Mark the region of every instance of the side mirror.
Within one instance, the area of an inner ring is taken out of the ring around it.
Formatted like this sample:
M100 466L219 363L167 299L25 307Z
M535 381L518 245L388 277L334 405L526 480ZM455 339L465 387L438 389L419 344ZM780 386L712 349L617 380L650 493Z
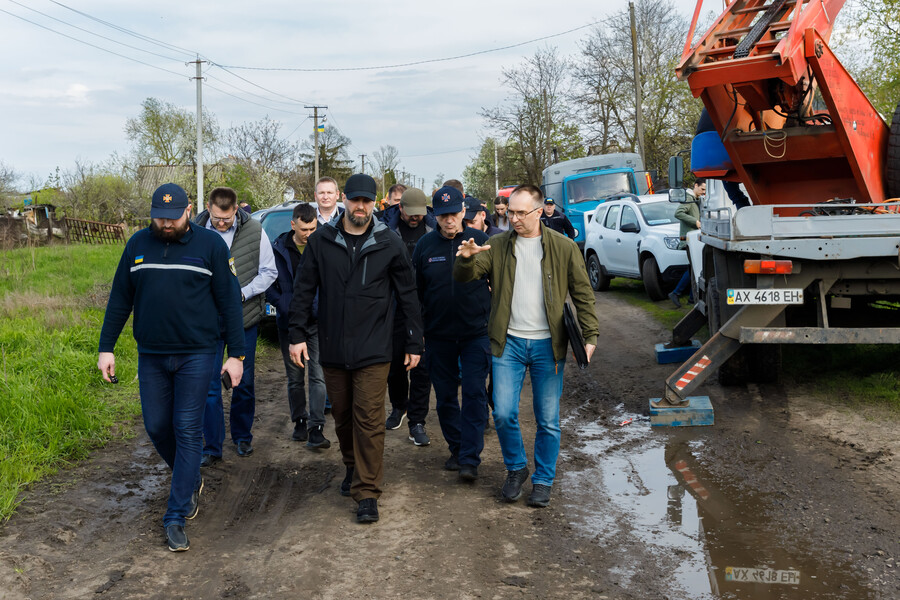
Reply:
M668 183L670 188L678 188L682 187L684 178L684 164L682 156L673 156L669 158L668 173Z
M639 233L640 229L637 224L629 222L621 225L620 231L624 233Z
M687 198L687 194L685 189L678 187L680 188L673 188L668 190L669 202L682 203L686 202Z

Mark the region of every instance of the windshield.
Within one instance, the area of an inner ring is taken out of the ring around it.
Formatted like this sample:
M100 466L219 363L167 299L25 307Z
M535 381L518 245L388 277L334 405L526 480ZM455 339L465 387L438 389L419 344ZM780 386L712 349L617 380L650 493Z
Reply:
M274 241L280 234L291 229L291 222L292 210L281 210L271 212L263 216L261 223L264 230L270 241Z
M640 204L639 208L644 218L648 225L654 226L670 224L678 222L674 215L679 205L675 203L667 202L658 202L650 204Z
M630 184L628 172L591 175L570 180L566 183L568 202L571 204L594 200L602 200L620 193L633 193Z

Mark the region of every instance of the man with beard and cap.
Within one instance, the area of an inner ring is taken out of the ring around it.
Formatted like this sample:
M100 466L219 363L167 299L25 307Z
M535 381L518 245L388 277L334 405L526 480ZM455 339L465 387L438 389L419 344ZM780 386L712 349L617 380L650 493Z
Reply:
M309 316L318 290L318 322L320 358L346 473L339 491L357 501L357 521L363 524L379 520L377 501L382 492L384 440L385 436L384 399L391 360L395 299L404 318L404 363L408 371L417 367L423 348L423 333L412 267L402 240L372 215L377 193L374 179L362 173L349 177L344 187L345 211L340 219L323 227L308 240L303 267L295 280L289 322L291 342L289 352L295 364L302 367L309 358L307 346Z
M138 346L138 376L143 419L149 438L172 472L168 506L163 521L169 550L188 551L190 543L184 530L185 520L197 516L203 483L200 473L203 416L210 373L213 369L222 321L228 357L220 371L236 387L243 374L244 342L240 288L227 245L217 233L191 223L188 218L190 207L187 195L181 187L167 182L153 193L151 207L151 226L136 233L129 239L116 270L100 336L98 366L106 382L117 382L114 346L130 315L134 311L133 334Z

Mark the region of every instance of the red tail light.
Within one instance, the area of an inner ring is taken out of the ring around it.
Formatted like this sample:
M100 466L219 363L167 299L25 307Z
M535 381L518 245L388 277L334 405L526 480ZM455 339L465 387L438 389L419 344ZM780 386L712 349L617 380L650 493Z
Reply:
M793 265L791 260L744 260L744 272L748 274L791 274L793 270Z

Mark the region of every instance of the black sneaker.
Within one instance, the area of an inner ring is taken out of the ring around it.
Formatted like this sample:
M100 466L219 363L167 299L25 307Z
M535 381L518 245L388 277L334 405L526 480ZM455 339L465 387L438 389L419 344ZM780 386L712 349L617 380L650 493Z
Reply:
M316 426L309 430L308 441L306 446L310 448L318 448L325 449L331 447L331 443L324 435L323 426Z
M185 551L189 550L189 541L183 525L176 524L172 524L165 527L167 542L170 551L177 552Z
M354 471L354 467L348 466L346 470L345 478L343 480L340 485L340 494L343 496L350 496L350 490L352 482Z
M460 467L457 456L452 454L445 462L444 466L444 470L453 471L459 471Z
M416 424L409 429L409 440L414 442L415 446L426 446L430 444L430 440L426 433L424 424Z
M236 451L239 456L244 457L249 457L253 452L253 448L250 441L238 441L236 447Z
M201 476L200 484L198 488L192 492L190 509L188 514L185 518L189 520L194 519L198 515L199 511L199 501L200 495L203 489L204 481Z
M307 426L307 419L300 419L295 422L294 430L292 436L292 440L301 442L307 441L308 437Z
M550 500L551 486L540 484L534 484L532 492L527 501L527 505L533 507L548 507Z
M502 488L501 495L504 501L509 502L515 502L522 496L522 487L527 479L529 474L527 467L521 469L514 471L508 471L507 479Z
M379 516L377 506L377 500L372 498L361 499L358 505L357 516L357 522L362 523L372 523L379 520Z
M407 412L394 408L391 413L387 419L385 425L386 429L390 430L394 430L398 429L401 425L403 420Z
M459 468L458 478L462 481L466 481L471 482L477 480L478 476L478 471L477 466L469 464L462 464Z

